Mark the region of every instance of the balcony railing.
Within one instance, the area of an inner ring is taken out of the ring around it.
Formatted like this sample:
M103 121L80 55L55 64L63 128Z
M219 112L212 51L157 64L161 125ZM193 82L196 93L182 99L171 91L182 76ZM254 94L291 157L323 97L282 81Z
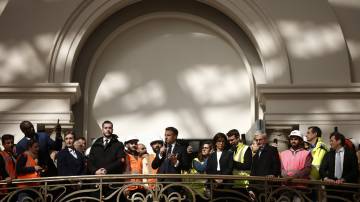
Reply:
M0 195L1 201L16 201L20 199L27 201L55 202L84 201L148 201L156 202L161 201L252 201L250 200L263 202L272 201L324 201L328 200L339 201L360 201L360 184L352 184L346 183L339 185L335 185L321 181L317 181L283 178L255 177L234 176L230 175L226 176L222 175L108 175L100 176L89 175L85 176L57 177L42 178L23 180L14 180L11 184L1 181ZM248 190L254 191L255 195L254 200L248 195ZM153 183L147 182L143 182L143 179L155 179L158 181ZM216 179L223 179L223 183L220 184L215 182ZM243 184L239 187L238 180ZM246 180L250 183L246 185Z

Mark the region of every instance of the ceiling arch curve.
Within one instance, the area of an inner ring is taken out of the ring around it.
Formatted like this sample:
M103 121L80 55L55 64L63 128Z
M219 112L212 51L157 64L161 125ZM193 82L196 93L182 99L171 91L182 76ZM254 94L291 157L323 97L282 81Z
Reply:
M187 12L187 10L193 11L206 4L215 9L233 21L228 23L235 23L238 27L244 31L251 41L257 52L261 61L261 65L252 65L255 83L260 84L288 84L292 82L287 52L279 34L269 18L259 6L253 1L248 0L242 1L220 1L222 0L206 1L183 0L181 1L172 1L171 6L176 8L181 11ZM124 14L130 18L140 14L136 10L129 8L141 4L147 5L147 12L162 11L167 10L170 3L162 0L154 1L140 1L110 0L105 2L95 1L85 1L79 5L68 19L58 36L51 55L49 77L49 82L68 82L72 81L73 74L78 55L89 37L100 25L106 23L106 19L124 9L128 7L130 12Z

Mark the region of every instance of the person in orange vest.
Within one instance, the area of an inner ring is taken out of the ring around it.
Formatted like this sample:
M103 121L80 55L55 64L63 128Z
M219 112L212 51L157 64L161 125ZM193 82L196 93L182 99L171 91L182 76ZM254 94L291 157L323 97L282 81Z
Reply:
M27 150L20 155L18 156L17 161L16 168L17 178L20 179L26 179L39 178L42 171L43 172L44 171L43 167L39 165L38 159L39 153L39 143L34 139L30 139L27 146ZM27 191L23 191L19 193L18 200L19 201L23 201L24 198L28 197L33 198L32 193L26 192ZM40 184L36 183L28 183L24 184L22 183L17 185L18 187L23 188L30 186L37 186Z
M5 134L1 137L3 148L4 146L4 151L0 151L0 158L2 158L4 163L6 174L7 174L9 178L8 180L15 179L16 177L16 166L15 168L16 163L16 159L14 151L14 136L9 134Z
M143 159L142 161L143 163L143 174L153 174L153 175L157 174L157 169L153 169L151 165L156 156L156 153L160 151L160 149L163 145L163 141L161 140L155 140L151 142L150 145L154 153L148 155L145 145L141 144L138 144L138 150L140 154ZM151 179L143 179L143 182L147 182L147 187L148 185L149 189L154 190L156 187L156 181L158 181L154 178L149 178ZM141 148L145 148L146 153L141 154L141 152L143 152L145 151Z
M1 194L5 194L8 193L7 187L11 186L10 184L13 178L14 180L16 176L15 163L16 162L14 154L14 136L9 134L4 134L1 139L2 139L2 144L4 148L4 151L0 151L0 180L4 180L9 184L5 185L1 185L0 188L0 198L2 198Z
M124 174L142 174L142 159L139 155L137 151L137 145L139 140L135 138L132 138L125 141L125 154L126 154L125 158L126 166ZM144 193L144 187L139 185L132 185L134 186L129 186L125 192L125 194L128 198L132 196L135 193L139 192ZM130 182L135 183L142 183L142 179L138 178L139 179L129 179Z

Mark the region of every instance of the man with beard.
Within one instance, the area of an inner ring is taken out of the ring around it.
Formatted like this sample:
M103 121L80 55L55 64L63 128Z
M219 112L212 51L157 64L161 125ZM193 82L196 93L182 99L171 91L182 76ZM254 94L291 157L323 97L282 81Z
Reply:
M240 137L240 133L236 129L232 129L227 133L227 137L228 141L231 146L231 151L233 151L233 175L244 176L250 176L250 171L252 163L252 153L250 147L246 145L241 141ZM234 183L234 188L245 188L249 185L249 181L247 180L235 180Z
M131 138L124 142L126 147L125 153L126 155L125 159L126 165L125 174L142 174L142 159L139 155L138 150L137 152L138 146L137 144L139 140L136 138ZM143 192L143 190L144 190L142 186L132 185L134 186L130 186L126 189L125 194L128 198L133 194L137 192ZM141 183L142 179L137 178L139 179L129 179L130 182L135 183Z
M161 147L163 147L163 141L161 140L155 140L151 142L150 145L154 153L153 154L149 154L147 153L145 145L141 144L138 144L138 150L140 154L143 158L142 163L143 161L143 174L151 174L155 175L157 173L157 169L153 169L151 165L154 159L155 159L156 153L159 153ZM143 182L147 182L147 186L151 189L155 189L156 178L151 178L149 179L143 179ZM143 149L141 148L145 148L145 150ZM146 150L146 154L145 152Z
M62 148L61 126L59 125L55 128L56 132L56 139L54 142L49 135L44 132L40 132L36 133L33 124L29 121L23 121L20 125L20 130L24 133L25 137L20 140L16 146L16 151L18 155L22 154L27 148L28 143L32 138L39 143L39 164L44 165L45 172L42 173L42 176L57 176L57 170L50 156L50 151L54 150L58 151Z
M309 179L311 168L312 157L310 151L305 150L303 144L303 136L299 130L292 130L289 136L289 141L291 146L290 149L280 152L281 166L281 173L282 177L289 178L305 179ZM282 194L288 197L294 201L302 201L299 197L290 192L286 192ZM296 189L301 190L307 186L303 184L292 184Z
M88 162L88 169L90 174L94 175L118 174L122 174L125 167L125 158L124 147L122 143L117 140L117 135L113 134L113 123L107 120L102 123L102 136L95 140L95 141L91 147ZM103 185L103 192L105 197L112 193L111 189ZM95 197L99 198L99 192L94 193ZM113 199L115 201L114 196Z
M289 138L291 148L280 153L281 165L281 173L282 177L290 177L304 179L309 179L309 175L311 170L311 166L312 158L310 151L305 150L303 147L303 138L301 132L298 130L294 130L290 133Z
M125 167L125 158L124 147L122 143L117 140L117 135L113 134L113 125L111 121L104 121L102 125L102 137L99 137L93 144L90 151L88 163L88 166L90 174L100 175L111 174L122 174Z

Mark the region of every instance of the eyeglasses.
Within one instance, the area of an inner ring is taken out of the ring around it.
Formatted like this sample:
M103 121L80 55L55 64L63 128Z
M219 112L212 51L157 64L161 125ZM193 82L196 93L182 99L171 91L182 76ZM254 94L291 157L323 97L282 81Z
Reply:
M265 139L255 139L256 143L257 142L264 140Z

